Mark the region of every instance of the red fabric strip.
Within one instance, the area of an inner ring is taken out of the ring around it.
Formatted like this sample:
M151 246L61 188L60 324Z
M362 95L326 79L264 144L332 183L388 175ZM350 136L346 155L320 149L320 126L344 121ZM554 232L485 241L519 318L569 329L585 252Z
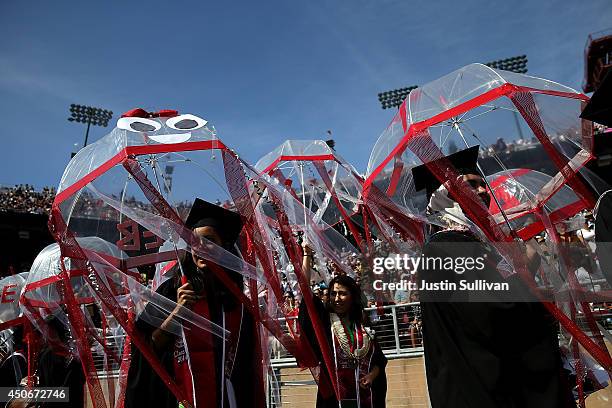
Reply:
M320 162L313 162L314 165L327 188L331 194L332 199L333 199L336 206L340 212L343 219L347 225L353 236L362 253L364 253L365 249L363 243L363 239L350 219L341 203L338 198L333 185L324 165Z
M555 224L563 220L565 220L575 215L579 212L587 208L582 201L577 201L573 203L552 212L549 216L552 223ZM525 241L530 239L537 234L545 229L542 221L537 221L523 228L516 233Z
M397 156L394 161L394 166L387 190L386 192L387 196L392 197L395 193L397 187L397 183L399 182L402 171L404 167L404 163L401 159L401 156Z
M399 113L401 120L403 130L404 134L408 129L407 114L407 110L406 105L408 98L401 104L401 105L399 109Z
M235 155L228 151L223 151L223 158L227 185L235 205L239 212L250 238L253 242L253 246L260 261L265 275L268 280L268 284L279 304L283 301L282 290L279 277L270 263L266 249L270 245L264 245L265 234L261 233L261 229L254 214L254 210L247 187L248 183L241 162ZM256 319L260 318L263 326L274 335L285 348L298 360L311 361L315 360L312 349L296 342L293 338L283 331L277 319L270 318L268 314L259 308L257 304L251 304L243 293L238 291L235 296L245 299L245 304ZM268 187L270 193L274 193L276 190L267 185L264 179L257 179L258 183Z
M20 317L4 322L0 323L0 331L3 331L9 328L20 325L24 323L25 319L22 315Z
M320 347L323 359L323 367L327 369L328 377L331 381L331 386L338 398L338 388L335 379L335 366L333 362L331 350L328 345L326 331L329 329L324 327L315 309L312 292L302 269L301 258L301 253L295 240L286 214L281 210L282 206L282 198L277 195L275 190L270 189L269 194L275 205L273 206L276 213L280 229L280 233L289 258L293 266L303 298L315 332L315 336ZM325 382L319 382L319 390L326 394L331 391L327 389ZM301 342L306 343L305 339Z
M527 87L522 86L512 85L515 90L523 92L528 92L532 93L549 95L573 99L578 99L584 101L589 101L589 97L581 93L561 92L562 91L546 90Z
M567 183L584 202L590 208L594 207L595 199L589 190L577 176L575 172L568 168L568 159L563 157L554 146L546 133L544 126L542 122L536 105L532 95L527 92L515 92L509 96L513 103L517 108L546 152L557 168L563 175Z
M218 149L224 150L228 148L219 140L213 140L211 141L205 141L187 142L171 144L156 144L137 146L128 146L97 168L92 171L70 186L58 193L53 204L58 206L62 202L92 181L122 161L129 155L138 155L173 152Z
M493 189L497 188L499 186L504 183L511 177L515 178L520 177L532 171L534 171L530 169L520 168L521 169L516 169L508 173L506 173L495 178L490 184Z
M92 402L95 408L101 408L106 406L104 394L98 378L89 342L86 336L86 328L80 308L76 302L75 297L64 262L63 257L60 257L60 262L61 270L60 275L61 279L56 284L57 291L61 295L66 307L68 320L71 327L77 350L90 394Z
M84 275L92 290L96 292L99 298L108 310L112 313L134 343L140 350L153 369L160 377L179 401L184 400L181 391L170 377L142 334L135 329L133 319L131 321L125 312L117 303L114 297L104 284L92 284L92 279L99 279L98 272L93 265L93 263L87 263L87 269L91 273ZM54 205L49 223L49 229L62 248L62 252L74 252L79 253L78 259L86 259L85 255L65 223L58 208ZM92 253L95 262L103 265L105 261L96 254ZM92 392L92 398L97 397Z
M575 322L569 318L551 302L542 302L552 315L561 323L562 327L570 333L589 353L608 372L612 371L612 359L606 347L601 348L577 326ZM558 244L560 241L556 229L545 214L541 212L540 215L541 219L545 225L546 229L554 243ZM573 302L568 302L573 315L575 313L575 306ZM536 284L532 281L527 281L529 287L534 288ZM566 265L571 265L568 258ZM533 292L537 294L537 289ZM575 321L575 316L572 317Z
M276 159L262 171L261 170L260 174L264 174L268 173L274 169L275 169L278 164L283 161L306 161L329 160L335 160L335 156L332 154L325 154L323 155L281 155Z
M66 188L57 194L54 200L53 206L59 207L59 205L66 199L92 181L122 161L126 156L125 150L122 150L99 167L83 177L72 185Z
M509 93L514 89L513 85L507 83L499 87L486 92L485 93L447 110L426 120L411 124L400 141L391 152L372 172L367 178L364 183L364 187L371 185L377 176L393 158L401 154L406 147L406 145L413 135L419 133L423 130L429 127L489 102Z
M168 153L189 151L202 150L210 150L214 149L225 150L228 148L219 140L211 140L209 141L197 141L177 143L167 144L156 144L133 146L127 146L125 149L127 155L142 155L149 154Z

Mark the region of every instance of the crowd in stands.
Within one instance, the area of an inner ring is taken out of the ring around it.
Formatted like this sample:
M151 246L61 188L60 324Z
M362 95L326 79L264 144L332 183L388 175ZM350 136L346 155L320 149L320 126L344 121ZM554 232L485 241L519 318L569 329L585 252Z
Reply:
M52 206L53 200L56 194L54 187L45 187L38 191L35 190L34 186L27 184L20 184L13 187L0 187L0 211L10 211L34 214L49 214Z
M529 139L519 138L515 140L507 142L504 138L498 138L497 141L479 152L479 155L481 159L488 157L493 157L499 155L510 154L514 152L537 147L540 143L535 136ZM593 122L594 127L593 131L595 135L611 132L612 128L608 128L602 125Z
M57 190L53 187L43 187L39 192L32 185L26 184L20 184L12 187L6 186L0 187L0 211L7 211L35 214L44 214L49 215ZM111 206L107 204L101 199L86 191L82 191L75 203L73 213L76 217L106 220L116 219L117 211ZM123 197L123 205L129 206L131 209L142 210L155 213L153 207L148 201L139 200L133 196L128 196ZM191 207L191 202L186 201L176 204L175 208L181 216L186 215ZM217 199L218 205L222 205L226 208L232 207L227 199L223 204ZM122 198L115 194L109 196L112 200L119 201Z
M0 211L9 211L36 214L49 214L56 192L55 187L44 187L38 192L33 186L28 184L20 184L13 187L0 187ZM87 192L83 192L77 201L75 208L73 213L84 218L107 219L113 219L115 211L112 207L105 205L103 200L95 197ZM152 211L152 207L149 203L138 200L132 196L124 197L124 205L127 205L134 209ZM188 202L178 204L179 213L183 212L187 212L191 204ZM114 195L109 196L114 200L118 200L119 196Z
M540 144L538 140L534 137L530 139L522 139L520 138L512 141L506 142L504 138L498 138L497 141L479 152L479 157L482 159L488 157L492 157L500 155L505 155L510 154L514 152L536 147Z

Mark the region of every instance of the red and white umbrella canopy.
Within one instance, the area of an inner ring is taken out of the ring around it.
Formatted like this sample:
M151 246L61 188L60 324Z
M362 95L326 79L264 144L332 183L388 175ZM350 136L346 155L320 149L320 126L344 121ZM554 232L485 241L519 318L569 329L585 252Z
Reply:
M422 213L426 205L424 194L416 193L410 169L415 166L429 163L458 150L479 145L479 165L486 176L516 168L516 160L521 161L533 170L544 171L554 178L555 189L547 191L551 195L563 184L568 184L587 206L594 204L594 198L588 189L576 176L576 172L592 158L592 125L578 117L588 97L570 88L549 80L493 69L481 64L471 64L412 91L402 105L390 124L377 140L370 157L364 188L373 185L406 208L416 213ZM477 201L457 185L451 188L458 199L465 201L474 219L490 220L485 211L474 208ZM430 170L443 182L458 175L454 170L443 164L431 166ZM576 147L570 156L564 154L563 144L570 144ZM504 233L500 231L489 231L489 236L503 239ZM480 228L487 229L485 223L481 222Z
M554 182L553 177L535 170L521 168L497 173L488 177L489 184L496 199L499 207L493 199L488 209L499 223L503 224L504 220L500 213L502 209L522 239L527 240L544 230L544 225L533 215L539 208L543 208L554 224L570 218L586 208L585 203L566 185L556 186Z
M481 64L471 64L413 90L376 142L371 154L364 184L364 200L367 204L371 186L414 214L425 214L428 201L424 191L417 191L411 169L423 164L448 191L471 222L512 265L520 265L521 251L507 251L501 243L532 238L533 231L519 229L525 225L515 225L521 215L535 215L527 222L541 231L544 227L553 241L556 234L553 213L561 219L571 213L595 206L595 197L577 174L593 156L592 123L578 118L588 97L571 88L548 80L491 68ZM479 145L478 165L484 176L497 181L494 196L502 201L488 208L445 157L454 152ZM579 342L607 369L612 369L612 360L596 335L589 340L569 315L547 302L546 307ZM522 173L517 166L548 174L547 180L533 173ZM560 267L558 262L552 275L561 276L571 265ZM584 307L583 312L587 315L591 312Z
M361 189L362 179L358 172L340 156L324 140L287 140L264 156L255 165L255 169L261 173L269 175L290 192L310 210L314 213L315 221L321 220L329 225L333 225L341 221L346 220L357 211L357 207L361 197Z

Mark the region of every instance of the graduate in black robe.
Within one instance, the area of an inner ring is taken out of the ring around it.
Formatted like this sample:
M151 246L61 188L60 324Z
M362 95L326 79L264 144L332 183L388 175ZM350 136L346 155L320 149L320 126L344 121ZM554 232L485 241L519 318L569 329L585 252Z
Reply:
M135 324L159 357L165 370L180 383L179 367L185 368L186 360L193 378L193 386L198 407L264 407L264 391L261 379L262 367L258 352L259 344L255 321L246 309L208 269L204 260L188 252L181 262L188 282L181 280L180 273L161 284L157 290L159 294L200 314L205 308L204 317L231 332L229 340L224 343L222 338L210 334L204 339L197 339L189 343L189 333L195 328L184 329L182 338L167 332L150 322L168 319L156 307L149 305ZM125 407L178 407L179 402L154 371L138 349L132 344L132 353L125 398ZM197 198L185 223L197 235L207 239L234 253L233 246L241 230L241 222L238 214L201 200ZM235 272L226 271L239 287L243 288L242 277ZM183 342L187 338L188 348Z
M609 285L612 285L612 190L608 190L599 197L595 210L595 230L596 252L602 273Z
M70 350L69 345L73 341L68 330L56 316L51 316L46 319L46 324L48 325L50 338L40 352L38 358L36 374L38 377L38 382L37 387L68 387L69 391L69 402L48 402L40 403L40 407L55 408L59 407L74 408L81 408L85 406L84 389L86 381L81 362ZM62 344L66 349L61 349Z
M349 333L347 339L355 345L359 345L358 334L352 328L362 327L363 307L361 303L360 289L353 279L347 276L338 276L330 281L328 304L324 305L318 297L313 296L315 311L326 335L327 342L324 346L329 347L335 359L334 363L341 393L348 397L339 404L332 390L327 368L324 363L320 345L317 339L312 322L313 318L309 314L303 301L300 307L298 320L301 333L309 342L321 364L319 383L316 408L347 408L351 407L368 408L384 408L387 388L386 370L387 360L375 339L368 334L370 351L358 360L348 357L339 343L336 333L332 335L332 317L337 315L341 317L343 325ZM350 297L348 304L341 298L344 295L338 292L348 290ZM358 366L360 373L359 384L355 384L354 371ZM355 389L359 389L359 405L357 405L357 393ZM343 370L349 375L342 375ZM328 392L321 392L324 387Z
M517 273L504 280L497 268L508 266L495 249L483 241L467 228L461 228L461 214L458 205L424 165L412 170L417 189L426 188L431 210L439 206L437 200L448 200L445 206L450 216L449 228L441 228L430 237L423 250L423 259L439 258L456 260L482 257L486 260L482 269L475 268L461 273L436 266L418 271L418 284L449 282L458 285L462 280L471 283L481 280L493 283L508 283L511 291L495 295L464 291L445 292L432 289L420 291L422 309L424 353L429 394L432 408L493 408L547 408L575 407L566 373L563 371L557 336L558 324L541 303L532 298L530 303L514 301L529 294ZM488 208L490 199L484 182L476 166L478 147L462 151L447 157ZM537 269L539 258L527 255L531 271Z

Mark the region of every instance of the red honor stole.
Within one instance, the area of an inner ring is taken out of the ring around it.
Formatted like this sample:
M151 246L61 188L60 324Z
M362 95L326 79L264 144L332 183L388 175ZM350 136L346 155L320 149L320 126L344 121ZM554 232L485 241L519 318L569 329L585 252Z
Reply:
M217 370L215 358L215 336L209 332L194 325L186 325L183 329L183 337L176 340L175 344L174 365L175 379L178 385L182 387L192 406L199 408L217 408L219 399L226 397L218 395L221 391L221 384L218 383L216 374ZM231 372L236 351L242 317L242 307L237 307L233 311L224 313L226 320L224 328L230 332L230 337L226 339L225 354L220 360L225 367L225 373L218 369L222 376L229 377ZM209 307L208 300L204 298L197 301L191 310L212 322ZM213 322L222 326L224 322ZM224 348L221 340L219 348Z

